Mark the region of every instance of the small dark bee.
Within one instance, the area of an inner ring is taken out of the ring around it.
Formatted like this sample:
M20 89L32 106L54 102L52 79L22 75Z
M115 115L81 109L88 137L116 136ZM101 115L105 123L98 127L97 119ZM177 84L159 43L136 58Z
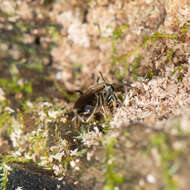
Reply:
M103 81L104 82L98 83L100 78L98 78L97 83L99 84L89 87L83 94L81 91L81 95L76 102L75 101L74 108L75 112L80 119L80 120L84 121L83 120L80 116L88 116L88 119L85 121L87 122L91 119L96 112L99 107L102 106L103 111L105 112L104 107L107 106L108 106L109 108L110 104L114 104L114 106L118 105L119 102L115 94L115 92L124 92L124 86L131 86L128 84L118 84L112 83L114 84L106 83L106 82L101 72L100 71L100 75Z

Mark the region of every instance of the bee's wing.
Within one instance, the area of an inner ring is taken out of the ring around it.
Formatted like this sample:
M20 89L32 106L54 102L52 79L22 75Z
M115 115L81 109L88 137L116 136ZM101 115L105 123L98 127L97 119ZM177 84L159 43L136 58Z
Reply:
M75 103L74 105L74 109L81 110L85 109L84 108L87 104L91 105L94 100L95 100L96 94L97 93L103 89L104 87L104 83L100 83L100 84L93 86L86 90L78 99Z
M115 92L125 92L125 87L132 87L130 83L113 83L112 85L114 89Z

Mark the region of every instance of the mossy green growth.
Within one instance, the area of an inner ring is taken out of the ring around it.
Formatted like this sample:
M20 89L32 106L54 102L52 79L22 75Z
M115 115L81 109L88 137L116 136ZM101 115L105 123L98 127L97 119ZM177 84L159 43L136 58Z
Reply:
M116 77L119 81L122 81L125 77L126 76L128 75L129 66L129 62L127 60L127 56L125 55L123 55L119 57L113 56L112 59L112 64L115 66L114 73ZM118 65L122 64L122 71L121 73L121 69L117 67L116 64L120 64Z
M184 68L184 66L182 65L180 66L175 67L173 72L171 74L172 76L178 72L182 71ZM182 81L182 75L178 74L180 75L177 75L177 79L178 81Z
M0 15L6 18L9 18L15 16L15 13L8 13L3 10L2 11L3 7L2 5L2 8L0 8Z
M5 156L0 156L0 189L5 190L6 190L6 185L8 181L8 177L9 173L11 170L10 166L7 164L14 162L20 162L25 163L31 161L27 159L22 157L15 157L7 155Z
M140 54L136 54L138 55L136 56L134 64L132 66L132 70L131 70L133 75L136 80L138 79L137 68L138 68L140 64L141 56Z
M9 79L5 78L0 78L0 86L3 87L4 90L7 95L14 95L18 93L22 93L26 98L31 92L32 94L32 86L31 82L23 79L19 76L19 70L17 68L17 63L13 62L9 67L9 71L11 75L11 77Z
M57 81L54 81L54 84L57 90L62 94L63 94L63 95L68 102L72 102L76 101L77 97L77 93L73 94L69 94L66 90L61 87Z
M176 35L168 34L163 33L155 32L151 38L152 41L155 41L156 39L163 38L170 39L174 40L178 38L177 37Z
M170 63L172 60L172 58L174 54L174 50L171 48L170 47L168 54L167 59Z
M116 40L120 38L122 33L123 33L123 31L129 28L129 25L127 24L123 25L122 25L117 28L113 31L113 38L111 39Z
M61 35L59 33L58 28L57 30L56 26L50 25L46 27L46 29L49 33L50 37L55 40L61 40Z
M15 24L16 28L17 28L21 31L19 32L23 32L23 33L27 32L28 29L29 31L29 25L25 24L27 23L20 22L18 22Z
M151 80L155 75L156 77L156 73L153 71L149 69L148 71L147 69L146 77L145 78L149 80Z
M127 61L127 55L122 55L118 57L117 54L117 45L118 41L121 36L123 32L129 28L129 25L128 24L122 25L116 28L113 32L113 34L111 38L112 46L112 50L111 57L113 66L116 66L117 68L117 63L123 62L125 63L124 68L124 72L121 74L120 70L118 68L114 69L115 75L118 79L118 80L122 81L124 77L125 77L127 73L128 75L128 69L129 65Z
M150 41L151 42L153 43L157 41L155 40L162 38L163 39L167 39L176 40L179 38L175 35L171 34L167 34L163 33L155 32L153 35L145 37L144 40L143 44L146 46L148 46Z
M187 33L189 28L190 28L190 23L186 23L182 26L181 31L181 37L182 37Z
M169 140L167 134L159 134L157 135L153 135L151 139L151 147L155 147L157 150L160 156L160 165L166 190L176 190L178 189L178 185L176 181L174 180L173 176L177 170L178 169L178 165L175 162L175 160L179 154L179 151L173 150L170 144L169 145Z
M19 83L19 78L15 77L17 78L12 79L8 79L0 78L0 85L4 88L5 92L5 93L12 94L22 93L27 96L28 95L32 92L32 84L28 81L24 81L21 83Z
M82 67L83 64L75 62L72 62L72 66L75 78L79 73L80 75Z
M173 75L178 71L184 70L182 69L185 67L181 66L176 66L178 67L175 67L173 72L170 74Z
M9 127L6 125L8 124L9 125L11 120L11 116L9 112L4 110L3 108L0 113L0 129Z
M116 173L115 168L116 161L114 159L114 146L117 142L118 141L114 138L108 137L104 140L104 144L107 155L106 160L106 170L105 175L106 179L105 184L103 188L103 190L114 190L115 186L121 184L125 181L123 177Z
M119 57L113 57L113 62L115 63L125 61L127 60L127 56L125 55L123 55Z
M114 60L114 57L117 53L117 47L116 49L117 41L121 36L121 35L125 30L129 28L129 25L127 24L123 25L122 25L117 28L113 31L113 35L111 39L112 41L112 56Z
M26 63L24 65L25 68L31 70L32 71L39 72L43 72L44 68L44 66L42 62L42 60L36 60L34 61L29 61ZM32 48L31 49L32 51Z
M122 81L124 79L124 75L122 74L121 73L119 69L116 69L115 74L115 75L119 81Z
M48 5L54 2L56 0L43 0L43 4L46 5Z

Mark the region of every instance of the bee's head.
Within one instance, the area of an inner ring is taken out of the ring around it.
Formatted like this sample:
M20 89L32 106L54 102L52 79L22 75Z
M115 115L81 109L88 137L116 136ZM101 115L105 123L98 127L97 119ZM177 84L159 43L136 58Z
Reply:
M108 94L112 94L114 91L114 89L112 85L107 83L105 83L104 88L104 89L107 93Z
M108 83L107 84L101 72L100 73L101 77L104 82L104 88L103 93L105 97L108 97L114 93L114 89L112 85Z

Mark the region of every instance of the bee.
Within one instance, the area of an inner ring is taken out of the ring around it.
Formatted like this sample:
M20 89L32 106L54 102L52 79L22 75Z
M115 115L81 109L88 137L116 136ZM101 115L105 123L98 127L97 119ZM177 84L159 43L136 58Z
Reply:
M75 112L79 119L83 121L82 117L80 116L88 116L88 118L86 121L86 122L90 121L93 116L96 112L99 107L103 107L102 108L105 114L105 109L104 111L105 106L111 107L110 106L110 105L114 105L115 108L119 103L117 96L116 97L115 92L124 92L124 86L130 86L130 84L119 84L113 83L111 84L106 82L101 72L100 71L100 75L103 81L104 82L99 83L100 76L99 79L98 77L97 84L88 88L84 93L80 92L82 94L81 95L75 103L73 109L74 107Z

